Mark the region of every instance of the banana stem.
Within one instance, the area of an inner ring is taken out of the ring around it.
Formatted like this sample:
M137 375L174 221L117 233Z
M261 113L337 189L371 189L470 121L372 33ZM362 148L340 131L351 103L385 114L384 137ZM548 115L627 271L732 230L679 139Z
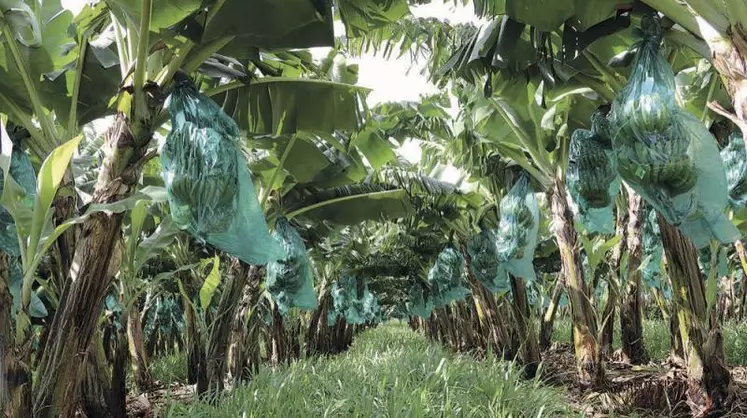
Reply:
M149 38L152 8L152 0L142 0L142 11L139 29L139 38L137 46L137 53L133 78L133 83L135 106L135 113L138 120L144 120L148 118L147 102L144 93L149 44Z

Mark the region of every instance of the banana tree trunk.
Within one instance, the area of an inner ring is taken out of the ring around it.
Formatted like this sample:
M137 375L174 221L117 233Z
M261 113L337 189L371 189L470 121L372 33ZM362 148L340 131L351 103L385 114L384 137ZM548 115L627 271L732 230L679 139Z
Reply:
M561 257L562 267L562 273L566 279L567 290L572 311L574 347L579 382L582 387L596 387L602 385L604 378L604 366L600 357L595 314L592 310L588 293L583 277L579 255L576 250L577 236L573 224L573 218L568 202L568 198L565 185L561 177L556 177L553 187L551 209L554 232Z
M223 391L225 374L227 370L227 361L228 347L232 324L244 287L248 281L258 280L256 266L248 267L238 260L234 258L229 276L217 307L217 313L212 323L206 352L208 384L207 389L210 396L217 396Z
M87 416L108 417L112 416L109 405L111 401L111 389L110 385L111 377L108 370L101 340L97 335L92 342L86 355L86 361L81 382L81 409Z
M482 348L487 349L489 345L496 352L505 350L506 342L502 337L505 332L501 329L505 326L498 316L496 301L494 295L483 284L476 280L472 272L471 266L472 260L466 247L466 243L461 243L461 251L466 261L465 266L465 270L471 289L471 304L475 317L476 322L475 327L479 330L479 334ZM478 314L478 309L483 313L483 319Z
M230 366L231 375L235 383L240 382L246 375L245 371L247 364L250 347L246 345L255 345L259 342L250 338L257 335L248 329L249 322L248 317L250 311L257 303L259 296L258 281L249 280L245 285L243 291L240 304L232 323L229 352L231 361Z
M16 347L14 322L11 316L12 298L8 285L10 281L10 274L9 257L4 252L0 252L0 416L6 416L10 418L23 418L30 417L32 411L31 372L27 364L22 361L21 347ZM25 349L31 350L31 346Z
M184 316L186 336L187 356L187 383L194 384L200 381L207 381L206 375L200 379L201 363L203 370L205 361L201 333L197 323L197 315L192 304L187 295L182 295L182 304ZM153 334L156 334L158 322L158 317L154 322L156 326Z
M135 304L129 308L127 323L127 339L133 376L133 381L138 391L143 393L153 386L153 380L150 371L148 357L145 349L141 319Z
M324 336L324 332L327 328L327 318L330 298L329 295L327 278L324 278L319 288L318 306L312 313L306 336L306 355L308 356L320 352L321 345L320 342L320 338Z
M683 341L680 332L679 316L676 311L674 314L669 317L670 337L670 358L676 360L674 361L684 360L684 354Z
M531 320L525 281L523 279L510 275L510 281L513 297L513 301L512 305L518 332L522 341L523 349L523 358L527 377L532 378L536 375L537 369L541 360L537 331Z
M86 363L81 382L81 408L85 415L91 417L97 417L126 418L126 390L125 383L128 354L127 347L127 339L123 332L114 329L109 340L105 337L103 341L109 341L107 348L100 337L95 335L86 357ZM107 361L106 348L114 350L111 354L111 370ZM111 328L115 328L112 324Z
M628 219L626 240L628 251L627 278L626 289L620 309L621 337L622 354L633 364L640 364L645 363L649 360L644 347L642 318L643 312L642 306L641 287L642 274L640 267L642 260L642 216L643 198L629 189L628 198Z
M724 34L709 25L706 19L698 17L702 34L711 51L713 65L719 73L728 93L732 100L736 115L728 115L721 109L713 109L731 119L741 128L745 142L747 144L747 64L747 33L742 25L730 26Z
M729 370L726 365L723 344L723 338L717 323L713 323L710 332L705 291L705 281L699 270L697 262L697 251L690 241L680 233L678 229L670 225L660 216L659 221L663 246L666 253L668 271L671 278L681 340L688 372L687 401L694 417L714 416L729 407L734 398L734 388Z
M38 372L39 379L34 382L34 418L74 417L75 401L78 397L78 376L85 358L79 354L86 352L91 342L106 294L109 290L122 259L121 228L123 214L98 213L91 216L83 225L70 272L70 279L66 284L53 320ZM107 136L108 150L103 162L93 194L92 203L111 203L128 197L134 191L142 170L143 158L152 135L151 127L138 123L130 123L123 114L119 112Z
M554 322L557 315L559 305L565 285L565 277L561 272L558 276L550 298L550 302L543 315L541 325L539 340L539 345L541 350L547 350L551 344Z
M620 241L613 249L609 264L610 272L608 279L609 281L607 302L602 315L602 319L603 323L601 341L601 354L606 358L610 358L612 353L616 310L619 303L620 287L620 273L618 275L622 254L627 245L625 232L628 221L628 212L618 207L616 221L616 236L623 237Z

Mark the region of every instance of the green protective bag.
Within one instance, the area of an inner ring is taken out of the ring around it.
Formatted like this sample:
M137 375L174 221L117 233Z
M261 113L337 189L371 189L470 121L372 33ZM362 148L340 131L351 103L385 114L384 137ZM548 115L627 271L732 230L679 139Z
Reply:
M428 275L428 281L430 285L433 302L435 308L441 308L449 304L454 301L463 299L471 292L464 285L465 283L464 278L466 263L462 254L453 248L450 247L443 250L438 256L434 264L430 269Z
M723 213L728 201L726 176L716 142L700 121L679 106L676 101L674 72L659 52L662 34L659 23L647 15L642 22L642 40L637 45L638 51L635 63L628 82L612 103L611 117L613 149L617 160L619 175L671 224L679 228L699 248L704 248L712 238L727 243L736 240L740 234Z
M277 221L273 237L278 241L285 252L285 257L279 260L269 262L266 269L267 275L266 288L276 303L281 314L286 315L291 306L304 310L314 310L318 305L317 297L313 285L313 275L307 251L301 238L298 233L289 223L285 217L280 217Z
M735 209L740 209L747 205L747 153L741 131L737 129L729 135L728 144L721 150L720 154L725 170L730 204Z
M643 281L646 285L663 291L665 287L662 281L661 272L661 267L663 250L657 212L648 205L644 205L642 212L643 221L642 230L642 254L643 258L641 271Z
M577 129L571 136L568 164L566 171L566 184L570 194L578 209L578 221L591 233L595 232L607 234L615 233L615 226L613 213L615 198L620 188L621 180L617 173L616 161L609 145L611 139L601 136L596 129L591 130ZM602 116L592 119L592 126L606 119Z
M480 233L472 236L467 242L467 252L470 257L470 270L473 276L489 290L494 293L505 293L510 290L510 286L507 273L504 267L499 261L499 256L496 244L496 237L494 233L487 229L483 229Z
M434 305L433 300L426 294L423 283L415 283L410 289L408 295L408 300L406 303L407 312L411 315L420 317L426 319L430 318Z
M537 242L540 221L538 203L528 178L526 174L522 174L509 192L500 202L500 220L496 235L496 242L499 259L509 274L529 280L535 280L536 274L532 263Z
M336 322L338 317L342 317L348 324L360 325L365 323L374 321L380 313L380 309L378 301L374 295L369 292L366 279L353 276L344 276L333 283L331 291L333 306L333 310L328 311L328 325L333 326Z
M185 230L196 238L238 258L249 264L260 265L283 258L285 252L270 235L247 165L238 145L239 129L235 122L222 111L214 101L199 92L196 86L187 78L180 77L171 95L169 106L172 128L161 151L163 173L173 222L181 229Z

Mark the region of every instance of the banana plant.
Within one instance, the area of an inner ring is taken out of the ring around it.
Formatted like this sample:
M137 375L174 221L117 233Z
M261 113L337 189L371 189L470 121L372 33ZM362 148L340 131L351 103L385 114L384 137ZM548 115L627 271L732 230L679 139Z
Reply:
M260 49L300 48L333 44L331 7L304 0L293 1L278 9L259 2L224 1L204 6L199 2L188 2L177 6L170 2L124 0L87 5L75 15L53 0L37 9L20 0L0 4L0 26L3 42L0 51L0 101L11 119L30 133L29 150L42 159L69 138L77 136L81 125L102 116L115 115L112 129L107 139L106 150L92 195L91 207L121 201L133 196L142 167L154 153L148 150L153 133L162 126L162 103L173 75L178 70L236 74L235 70L213 54L249 58L262 64ZM45 351L41 355L39 379L33 382L35 413L40 416L66 415L74 407L75 394L66 394L63 382L75 378L77 368L74 353L86 350L90 331L95 325L100 303L114 276L108 273L122 219L120 212L100 212L83 220L80 228L89 231L70 253L75 253L77 267L65 298L60 303ZM258 97L287 93L296 94L297 84L270 78L257 85ZM91 318L74 329L66 326L72 317ZM243 17L239 25L236 16L249 16L250 25ZM244 71L246 81L252 77L250 71ZM76 213L74 200L67 205ZM55 219L59 226L67 219ZM349 97L344 93L334 99Z

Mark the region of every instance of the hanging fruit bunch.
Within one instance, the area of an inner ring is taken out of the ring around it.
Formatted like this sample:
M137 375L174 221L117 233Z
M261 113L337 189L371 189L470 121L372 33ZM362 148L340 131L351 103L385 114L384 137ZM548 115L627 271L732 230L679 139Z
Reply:
M431 299L429 294L426 294L426 290L423 283L414 283L410 289L408 295L408 300L406 303L407 312L411 315L427 319L431 316L433 308L433 300Z
M298 233L289 223L285 217L279 217L273 236L280 244L285 251L285 257L279 260L268 263L267 268L267 283L266 288L275 301L281 314L285 316L290 308L294 307L304 310L313 310L318 306L317 297L313 285L313 275L307 251L301 238Z
M429 271L428 276L428 280L431 288L433 303L436 308L440 308L454 301L463 299L470 293L469 289L464 287L464 278L466 262L462 254L453 248L450 247L443 250L438 256L436 261Z
M473 236L468 240L466 245L467 251L470 257L470 270L475 279L482 283L487 289L494 293L510 291L507 274L504 268L499 261L499 256L496 245L496 237L494 233L488 229L483 229L480 233Z
M738 238L738 232L723 214L727 202L726 177L715 140L701 122L679 106L675 96L676 90L674 72L659 51L662 38L662 29L654 17L645 16L638 34L642 39L633 46L638 50L634 66L628 82L612 104L611 119L612 143L620 176L671 224L676 226L702 249L713 237L726 243Z
M722 149L720 154L725 168L728 191L730 204L736 209L743 208L747 203L747 153L741 131L737 130L730 134L727 146Z
M351 276L343 276L333 283L331 291L333 304L332 309L328 313L328 325L333 326L341 316L347 324L359 325L376 320L380 315L380 308L378 304L378 300L368 289L366 278Z
M196 238L236 257L247 263L261 265L283 257L283 249L270 237L264 215L259 204L249 170L240 150L238 140L240 136L238 126L214 101L202 94L186 75L178 74L169 102L169 111L171 119L171 130L161 150L161 159L172 219L178 227L188 232Z
M572 134L566 173L566 183L572 198L578 208L579 221L586 227L589 232L614 233L614 226L613 209L615 198L619 190L621 181L617 173L616 161L612 155L611 142L607 135L609 130L607 120L601 112L597 110L592 116L592 130L578 129Z
M539 210L537 201L527 175L523 173L509 192L500 202L500 212L501 218L496 233L496 242L499 259L509 273L532 281L536 276L532 263L539 229Z

